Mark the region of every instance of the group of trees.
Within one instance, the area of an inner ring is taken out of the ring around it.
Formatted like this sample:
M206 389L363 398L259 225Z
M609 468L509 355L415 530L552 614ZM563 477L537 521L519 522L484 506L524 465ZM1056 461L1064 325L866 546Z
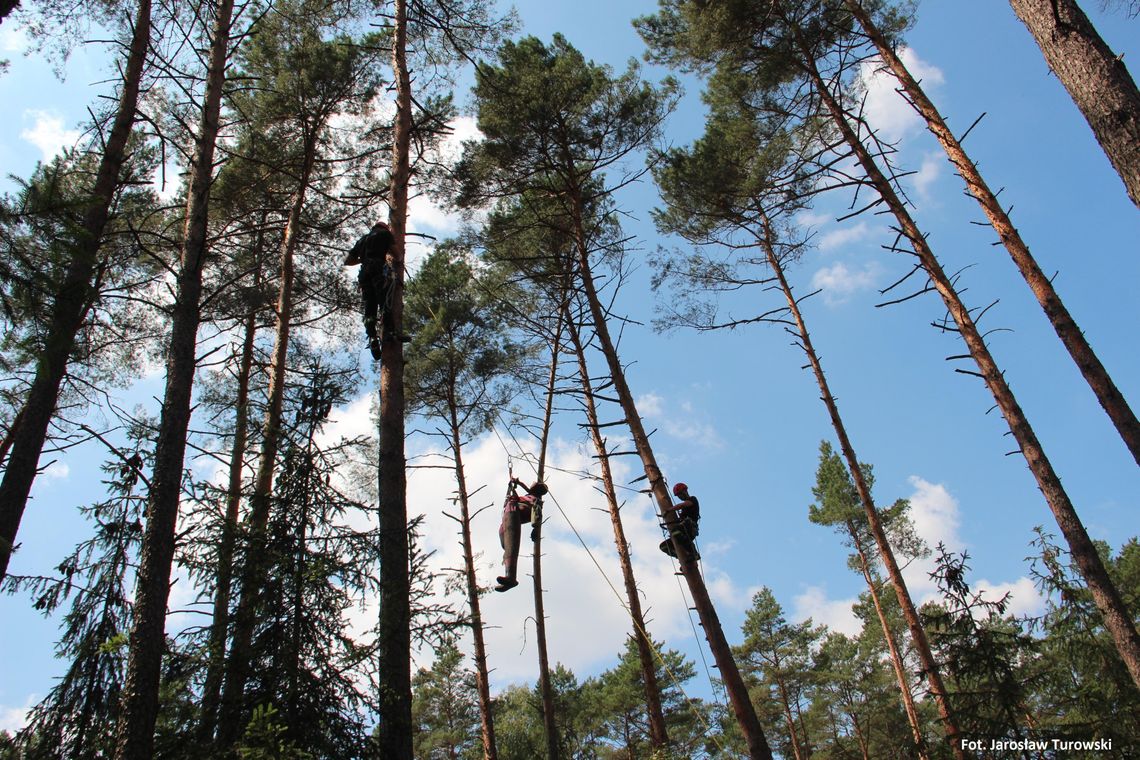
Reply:
M910 212L893 154L864 119L856 72L868 60L886 66L942 144L1128 448L1140 463L1140 424L967 154L894 51L910 20L910 5L867 0L706 2L662 0L656 14L635 20L652 60L702 78L707 132L689 147L662 149L662 129L679 96L676 81L645 82L636 64L619 73L588 61L566 38L503 40L514 22L479 0L249 0L173 6L108 2L108 21L123 61L116 99L90 124L91 141L38 168L0 207L3 475L0 485L0 582L46 614L64 612L58 650L68 670L1 752L14 758L347 757L876 757L964 758L963 736L1112 738L1122 758L1140 729L1140 646L1135 617L1140 551L1133 540L1116 555L1091 540L969 309ZM610 327L630 256L618 204L621 189L651 173L662 193L656 225L693 245L654 262L671 321L701 329L774 321L805 351L840 447L823 446L810 520L837 529L867 587L856 636L788 622L768 589L755 594L738 646L729 646L693 556L682 546L679 559L722 681L723 703L685 696L694 666L653 638L642 610L609 458L636 453L646 488L668 523L671 500ZM937 293L974 369L992 396L1057 522L1063 545L1041 530L1033 567L1050 606L1040 619L1016 619L969 587L967 559L937 548L941 602L918 609L900 565L927 552L910 529L905 502L876 506L871 469L859 462L789 277L806 243L794 217L825 193L853 193L896 221L893 251L912 258L918 293ZM615 667L583 682L547 659L542 610L540 501L532 538L540 684L492 692L470 528L479 484L468 483L463 448L511 412L542 441L535 471L542 478L555 396L580 405L623 574L631 636ZM358 303L340 262L350 234L383 214L394 233L392 319L402 340L385 341L378 370L377 436L332 442L322 430L332 410L360 393ZM50 573L22 573L19 528L41 457L86 442L107 448L106 495L83 509L92 533ZM416 417L437 433L452 473L464 563L455 576L462 604L438 605L408 510L405 441ZM1102 57L1116 110L1088 118L1135 201L1138 138L1113 132L1140 123L1135 87L1119 60ZM414 273L407 270L408 203L430 192L470 221L457 239L439 242ZM452 164L440 160L458 67L476 58L472 98L481 134ZM111 392L160 361L166 373L160 410L123 410ZM1096 36L1074 3L1012 3L1030 27L1050 13L1065 38ZM715 297L751 285L783 296L751 318L722 322ZM206 622L173 622L171 586L192 586ZM150 183L172 155L186 177L170 203ZM436 648L434 667L411 673L414 640ZM47 0L23 11L42 20L66 12ZM604 437L617 424L629 432L632 453ZM473 671L458 648L471 632ZM372 600L380 613L360 624Z

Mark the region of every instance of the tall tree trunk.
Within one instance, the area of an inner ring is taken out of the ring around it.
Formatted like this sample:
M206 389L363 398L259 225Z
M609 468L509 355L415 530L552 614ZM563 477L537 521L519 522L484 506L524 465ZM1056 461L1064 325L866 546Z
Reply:
M1121 56L1115 55L1102 39L1075 0L1010 0L1011 7L1036 40L1050 69L1056 74L1085 118L1109 160L1120 176L1133 203L1140 207L1140 93Z
M580 276L594 323L594 327L637 451L642 462L649 487L659 510L671 527L678 518L671 510L673 504L624 375L624 371L609 332L604 311L601 305L590 267L588 242L582 223L583 204L580 194L574 193L570 199L573 212L574 235ZM714 608L694 559L683 542L677 542L678 558L716 663L747 745L750 759L772 760L771 752Z
M256 310L252 306L246 321L237 379L238 385L235 406L235 424L229 471L225 510L218 552L213 612L207 654L208 658L207 673L202 694L198 739L205 746L213 742L225 661L225 646L228 634L235 544L237 539L239 510L241 499L242 471L244 466L248 431L248 400L256 325Z
M234 615L234 627L221 700L222 709L218 724L218 746L224 752L240 739L246 717L243 695L249 672L250 650L262 589L265 583L269 559L266 555L267 533L275 469L281 438L283 406L292 315L294 271L294 253L298 242L300 219L316 156L316 132L307 139L298 188L293 198L281 245L280 281L276 311L275 343L271 359L263 434L247 523L248 542L241 576L239 600Z
M14 417L3 438L0 442L0 468L5 467L8 453L10 449L18 427L23 416L25 406L21 406Z
M560 760L560 744L555 712L553 688L551 683L545 624L541 567L542 496L538 495L532 511L533 569L533 589L535 608L536 641L540 664L539 681L543 710L543 720L548 760ZM537 480L544 483L546 453L551 420L563 323L563 308L559 308L557 325L554 336L537 472ZM564 291L562 298L564 304L567 296Z
M790 741L792 746L794 760L804 760L803 750L801 749L799 737L797 732L794 718L792 714L790 700L786 686L782 678L775 676L778 692L780 696L780 701L783 707L785 722L788 728Z
M390 209L389 224L394 240L392 250L395 283L391 307L397 338L382 343L380 380L379 460L378 464L380 596L378 660L382 680L377 698L381 725L378 753L385 760L412 760L412 742L409 549L407 527L405 436L405 407L403 343L398 339L403 330L402 323L406 225L410 175L410 145L412 129L412 96L406 56L408 18L406 0L394 0L392 63L396 81L396 111L393 140L393 164L389 199Z
M91 201L85 210L82 227L58 290L54 294L49 321L37 362L35 374L17 424L9 431L11 448L0 485L0 581L5 577L29 494L37 472L37 468L75 339L96 297L95 283L100 251L114 195L120 184L120 174L127 157L126 149L136 114L139 93L151 32L151 0L140 0L135 18L119 101L110 133L107 138L91 193Z
M480 607L478 586L476 576L470 523L471 519L465 473L463 464L458 407L454 397L454 384L448 388L451 431L451 443L460 511L460 522L468 602L470 611L473 640L476 686L479 697L481 725L481 738L485 760L498 760L494 731L493 708L489 687L489 677L483 623Z
M915 744L915 752L920 760L928 760L929 755L922 735L921 726L902 656L882 603L879 592L879 584L872 571L871 560L867 557L853 523L848 522L847 526L860 559L860 567L869 591L887 645L889 657L894 671L907 718Z
M900 198L848 121L844 110L826 86L801 35L796 34L807 71L840 132L860 163L869 180L898 222L899 227L944 303L978 368L979 374L990 390L1052 512L1120 654L1135 683L1140 686L1140 638L1126 606L1106 570L1097 551L1025 415L995 362L969 312Z
M847 6L862 26L880 54L902 86L914 108L925 120L931 133L939 140L953 165L966 184L967 192L976 199L1064 345L1137 462L1140 466L1140 422L1066 308L1049 279L1042 271L1007 214L933 104L888 43L858 0L845 0ZM1137 98L1137 117L1132 121L1136 128L1129 146L1134 153L1138 183L1140 180L1140 98Z
M647 631L629 550L620 513L620 507L610 465L606 442L602 436L592 387L578 327L568 312L565 317L577 359L583 392L585 411L592 442L599 458L603 490L607 501L626 592L628 608L633 624L633 637L638 649L640 667L645 693L651 746L655 749L664 749L668 743L667 730L663 714L651 640Z
M215 147L219 129L220 106L228 54L234 0L220 0L211 41L205 96L195 158L191 167L186 218L167 358L167 376L138 574L133 627L130 635L128 667L116 740L115 760L149 760L152 756L154 726L157 718L161 660L165 646L164 632L187 434L191 413L190 403L196 363L197 332L201 316L202 271L206 255L208 200L213 176Z
M845 427L799 307L772 243L774 232L765 216L761 243L769 265L776 277L792 315L800 340L799 345L807 356L848 467L851 472L869 526L910 630L940 712L948 738L956 748L959 744L954 739L960 732L947 698L937 661L933 657L922 623L896 561ZM880 604L877 591L868 573L868 561L852 525L849 525L888 645L901 694L920 758L925 760L927 753L905 671L894 638Z

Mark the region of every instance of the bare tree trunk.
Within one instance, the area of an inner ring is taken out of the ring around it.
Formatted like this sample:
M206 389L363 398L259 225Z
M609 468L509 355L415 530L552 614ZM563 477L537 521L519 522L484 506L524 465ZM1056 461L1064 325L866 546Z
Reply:
M891 184L848 122L845 112L826 86L811 57L811 52L797 33L802 55L808 64L808 71L835 123L862 166L869 180L898 221L901 233L909 242L933 286L937 290L978 368L978 374L989 388L1054 516L1119 652L1135 683L1140 684L1140 637L1119 593L1108 574L1089 536L1033 430L987 347L972 317L917 226Z
M958 173L965 181L968 193L976 199L1064 345L1137 462L1140 466L1140 422L1068 311L1049 279L1042 271L1007 214L933 104L888 43L858 0L844 0L904 89L913 107L926 122L932 134L938 139ZM1129 146L1135 157L1138 187L1140 189L1140 98L1138 98L1134 132Z
M198 739L204 746L212 743L215 729L225 661L225 646L228 634L234 551L237 538L242 479L248 431L248 399L256 324L256 310L252 306L246 322L237 379L238 385L235 412L234 436L231 453L225 511L218 551L214 605L207 654L208 658L207 673L202 694Z
M570 199L574 215L574 232L580 275L594 323L594 327L637 451L642 462L649 487L659 510L671 527L678 518L670 509L673 505L644 428L607 326L605 313L601 305L590 267L588 245L581 218L582 200L576 195ZM711 650L747 745L750 759L772 760L771 752L714 608L694 559L684 542L676 542L681 569L688 584Z
M451 431L451 442L457 487L465 574L473 640L476 685L479 698L481 725L481 738L485 760L498 760L494 733L493 708L489 687L489 679L483 622L480 609L479 592L476 576L471 535L469 500L463 462L459 416L453 385L448 388Z
M185 227L167 357L167 379L154 463L138 574L133 626L129 639L129 658L116 741L115 760L151 760L154 728L157 716L161 661L165 645L164 632L187 434L191 413L190 402L196 364L197 332L201 316L202 271L206 255L208 200L213 176L215 147L219 129L220 106L229 47L233 0L222 0L218 3L210 50L205 96L195 158L191 167Z
M1133 203L1140 207L1140 93L1121 56L1115 55L1103 40L1075 0L1010 0L1011 7L1036 40L1050 69L1056 74L1085 118L1109 160L1120 176Z
M795 721L792 714L790 700L786 687L782 679L777 676L776 679L777 687L783 707L785 721L788 728L790 741L792 745L793 756L795 760L804 760L804 755L800 745L799 737L796 730Z
M305 199L316 157L316 133L306 143L299 185L292 202L281 245L280 281L276 309L275 343L271 359L267 402L262 439L247 523L247 545L240 586L240 596L234 615L234 627L221 701L222 709L218 725L218 747L225 752L240 738L246 716L243 695L249 672L251 642L258 608L267 570L266 543L274 474L281 436L283 407L293 303L294 257Z
M405 405L403 344L398 338L402 331L406 223L410 175L410 146L412 127L412 92L406 57L407 33L407 0L395 0L393 27L393 69L396 81L396 112L394 129L389 224L394 240L391 250L395 281L391 307L397 339L382 342L380 380L379 460L378 471L379 520L380 604L378 662L382 680L377 698L381 725L378 750L382 760L412 760L412 742L409 548L407 528L405 437Z
M0 581L5 577L29 494L37 472L37 468L76 336L96 297L96 282L100 252L114 194L120 183L120 174L127 157L126 150L136 113L140 87L151 34L151 0L139 0L118 106L110 133L107 138L91 193L91 201L84 212L82 229L72 251L62 282L54 296L43 346L37 361L36 372L18 420L9 432L11 448L0 485Z
M532 513L533 569L533 588L535 607L536 641L540 665L539 680L543 709L543 720L548 760L559 760L560 754L559 739L554 704L553 688L551 683L545 624L541 567L542 495L536 497ZM544 482L547 445L551 419L563 323L563 309L560 308L553 343L537 473L537 481Z
M948 702L937 664L931 651L922 625L894 556L858 463L858 458L851 443L799 307L772 243L774 233L768 219L763 218L764 233L761 243L768 262L778 281L796 325L800 347L807 355L845 459L854 480L869 525L912 634L921 636L922 646L916 646L925 671L930 675L931 691L939 705L948 737L952 740L959 732ZM868 562L853 526L849 522L848 526L862 562L863 570L887 641L901 694L920 758L926 759L927 753L913 699L900 655L878 598L878 592L869 575Z
M0 442L0 467L6 467L6 459L16 433L18 427L23 417L25 405L21 406L14 417L3 438Z
M570 336L577 357L588 427L600 463L602 484L607 501L626 592L628 607L633 624L633 637L638 649L640 667L645 692L651 746L655 749L664 749L668 744L667 730L663 714L651 640L647 631L636 581L633 571L628 542L625 536L616 489L612 475L606 443L602 436L592 387L578 327L570 315L565 314Z

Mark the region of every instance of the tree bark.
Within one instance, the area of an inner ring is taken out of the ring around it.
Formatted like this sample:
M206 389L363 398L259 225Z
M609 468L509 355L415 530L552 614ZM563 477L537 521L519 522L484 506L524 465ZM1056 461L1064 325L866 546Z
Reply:
M470 611L473 642L476 686L479 697L481 725L481 738L485 760L498 760L494 731L493 708L489 687L489 676L483 626L475 568L470 523L471 519L468 494L462 455L458 407L454 397L454 383L448 388L451 431L451 439L460 513L460 521L468 602Z
M799 307L772 244L774 233L768 220L764 218L761 244L787 302L800 338L800 346L808 358L848 467L851 472L871 531L913 638L917 635L922 641L915 644L925 671L930 675L928 682L939 708L947 735L955 747L954 737L960 733L948 701L937 662L933 657L925 632L891 548L845 427ZM864 572L887 641L901 694L920 758L926 759L927 753L913 699L897 647L867 569L867 560L853 528L849 523L855 545L863 564Z
M5 577L29 494L37 473L37 468L76 336L96 297L95 280L99 264L99 254L114 195L120 184L120 174L127 157L127 145L135 118L142 77L151 34L151 0L140 0L135 18L119 101L110 133L107 138L81 228L61 283L54 296L43 346L37 361L36 371L17 424L12 425L9 456L0 485L0 581Z
M539 683L543 709L543 720L548 760L559 760L561 753L555 712L553 688L551 683L545 624L541 567L542 495L536 498L532 513L533 569L533 589L535 608L536 642L539 656ZM536 476L539 482L544 482L546 453L551 420L563 323L563 309L560 308L553 343L539 457ZM563 302L567 296L563 293Z
M913 107L926 122L930 131L942 145L950 161L966 184L967 192L976 199L1061 340L1136 461L1140 466L1140 422L1068 311L1049 278L1044 274L1007 214L934 105L877 28L858 0L845 0L848 7L904 89ZM1134 153L1138 182L1140 182L1140 97L1138 97L1135 124L1137 128L1129 146Z
M407 527L405 436L405 405L403 343L398 339L381 343L378 491L379 517L380 606L378 656L381 680L378 704L381 726L378 751L382 760L411 760L413 750L411 701L409 549ZM390 209L389 224L394 239L392 250L395 282L391 308L398 338L402 331L406 223L410 176L410 146L412 127L412 96L406 56L408 18L406 0L395 0L392 63L396 81L396 111L393 140L393 164L389 199Z
M577 194L570 199L574 215L574 236L581 279L594 323L594 327L637 451L642 462L650 490L667 524L671 526L678 519L670 509L673 505L625 377L624 372L608 330L605 314L601 305L590 267L587 239L582 224L582 200ZM711 650L728 694L731 705L748 747L749 757L755 760L771 760L772 754L708 593L694 559L683 542L677 542L677 552L682 572L688 584Z
M209 194L213 176L215 147L219 129L220 106L228 54L234 0L222 0L218 5L211 43L205 95L196 156L191 167L186 218L167 358L167 376L139 567L133 625L129 640L129 658L116 741L115 760L149 760L153 754L153 735L157 715L161 663L165 642L164 632L187 434L191 413L190 402L196 364L197 332L201 317L202 272L205 261Z
M1115 55L1103 40L1075 0L1010 0L1011 7L1036 40L1050 69L1055 73L1085 118L1109 160L1121 178L1132 202L1140 208L1140 93L1121 56Z
M235 407L234 435L231 453L225 511L219 545L213 613L207 652L208 659L207 672L202 694L198 739L205 747L213 742L225 663L225 646L228 634L234 552L237 538L242 479L248 431L248 399L256 325L256 310L252 307L247 318L237 379L238 385Z
M224 753L240 738L246 716L242 695L248 678L252 637L268 564L266 555L267 529L271 508L272 488L281 436L283 407L293 303L294 255L298 240L302 212L316 157L316 131L308 137L297 191L294 195L281 244L280 282L276 307L275 343L271 359L267 402L262 439L247 523L248 542L240 586L240 596L234 615L234 627L221 701L222 708L218 728L218 746Z
M1029 422L993 358L969 312L888 178L882 172L866 147L854 132L842 107L826 86L802 37L797 33L798 42L810 77L837 127L860 163L870 182L899 223L899 227L944 303L978 368L978 373L990 390L1010 429L1069 547L1071 554L1088 586L1107 628L1134 682L1140 685L1140 638L1126 606L1107 572L1099 555Z
M663 714L651 640L646 627L638 589L632 566L628 542L625 536L618 500L605 441L601 434L594 396L578 327L568 313L565 317L578 362L588 428L600 463L602 484L608 506L625 587L629 612L633 623L633 638L637 645L642 678L645 691L650 742L653 749L664 749L668 744L667 730Z

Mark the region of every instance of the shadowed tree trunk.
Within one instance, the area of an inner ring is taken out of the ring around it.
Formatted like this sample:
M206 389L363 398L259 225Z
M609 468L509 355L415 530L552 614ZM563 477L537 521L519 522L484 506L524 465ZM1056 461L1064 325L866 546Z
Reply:
M228 636L234 551L237 538L242 479L248 430L248 399L256 324L256 310L252 308L246 322L238 373L238 387L235 405L235 420L225 508L218 552L213 612L207 653L208 659L206 680L203 687L198 735L199 741L208 746L213 740L225 662L225 644Z
M1112 52L1074 0L1010 0L1011 7L1036 40L1050 69L1056 74L1085 118L1109 160L1120 176L1133 203L1140 207L1140 93L1121 56Z
M493 718L493 709L489 687L489 678L483 621L480 607L478 586L475 569L470 523L471 518L467 485L462 456L461 425L458 406L453 385L448 388L448 406L451 438L450 443L454 457L454 465L460 511L460 523L468 604L471 617L470 627L472 631L474 655L476 687L479 699L481 726L481 740L485 760L497 760Z
M82 227L74 246L61 283L53 296L50 314L34 376L23 407L9 432L9 455L0 485L0 581L5 576L32 485L76 336L94 302L99 255L114 195L120 183L120 173L126 158L127 145L135 118L141 82L151 35L151 0L140 0L134 22L119 101L110 133L107 137L91 193L91 201L84 212Z
M1135 683L1140 684L1140 637L1119 592L1111 580L1097 551L1026 417L986 345L972 317L891 183L852 128L842 107L828 88L814 62L813 53L798 30L792 26L805 66L805 70L837 127L859 162L869 181L898 222L901 234L907 239L934 289L938 292L978 368L977 374L988 387L1053 514L1121 656Z
M601 305L590 267L588 242L582 223L583 202L576 188L568 198L573 218L573 235L577 251L579 273L594 324L595 330L637 451L642 462L651 494L670 528L679 520L671 509L673 505L644 428L607 326L605 313ZM772 754L708 593L694 559L683 540L675 543L682 572L688 584L711 650L728 694L730 703L748 747L749 757L755 760L772 760Z
M942 145L951 162L966 184L967 192L977 200L1058 335L1132 454L1135 461L1140 465L1140 422L1064 305L1048 277L1044 274L1007 214L933 104L899 58L858 0L845 0L847 6L863 28L881 56L903 87L910 102ZM1140 188L1140 95L1132 122L1135 127L1129 142Z
M276 311L275 343L271 359L267 404L257 471L250 503L250 512L247 522L247 546L240 587L240 598L234 614L234 627L221 702L222 709L218 726L218 746L224 752L237 741L244 726L245 711L242 698L249 672L251 642L261 593L267 571L266 534L271 507L272 488L282 428L282 419L293 302L294 258L305 200L316 157L316 132L306 141L298 189L293 198L281 245L280 282Z
M948 699L947 692L920 618L894 555L847 432L798 305L772 244L773 229L766 217L763 221L764 233L761 244L787 302L799 336L799 346L807 356L848 468L852 475L868 524L909 629L932 695L936 701L947 737L957 757L963 760L964 756L957 738L960 732ZM867 560L853 525L848 522L888 645L904 705L920 757L926 758L926 750L904 668L873 583L868 575Z
M568 313L566 317L570 336L577 358L588 428L600 462L602 485L607 501L626 592L628 608L633 624L633 637L637 645L642 679L645 690L648 722L651 746L657 750L668 745L668 736L662 709L651 640L647 631L622 520L605 440L602 436L592 387L578 328Z
M133 626L129 639L129 658L120 720L117 729L116 760L151 760L157 711L161 661L165 644L164 632L187 434L191 413L190 403L196 363L197 332L201 317L202 272L206 254L208 199L213 176L215 147L219 129L220 106L228 56L233 8L233 0L223 0L217 5L196 152L189 176L186 218L167 355L166 386L154 462L138 576Z
M380 571L378 664L381 675L380 692L377 697L380 720L379 755L386 760L412 760L413 732L411 700L409 551L407 529L405 437L405 404L403 343L398 339L383 342L381 356L378 484L380 545L379 552ZM410 175L410 147L412 127L412 94L406 56L408 18L406 0L395 0L392 36L392 61L396 87L396 111L393 140L393 164L389 198L390 208L389 225L394 239L392 248L394 283L391 307L392 321L398 335L402 333L406 225Z
M535 608L536 640L540 664L539 682L543 708L543 720L548 760L560 760L560 744L555 712L553 688L551 683L545 624L541 567L541 555L542 505L543 497L538 495L533 506L532 517L533 567L533 588ZM558 363L563 327L564 308L559 308L553 343L536 478L540 482L544 482L546 453L552 413ZM568 295L564 292L562 298L563 305Z

